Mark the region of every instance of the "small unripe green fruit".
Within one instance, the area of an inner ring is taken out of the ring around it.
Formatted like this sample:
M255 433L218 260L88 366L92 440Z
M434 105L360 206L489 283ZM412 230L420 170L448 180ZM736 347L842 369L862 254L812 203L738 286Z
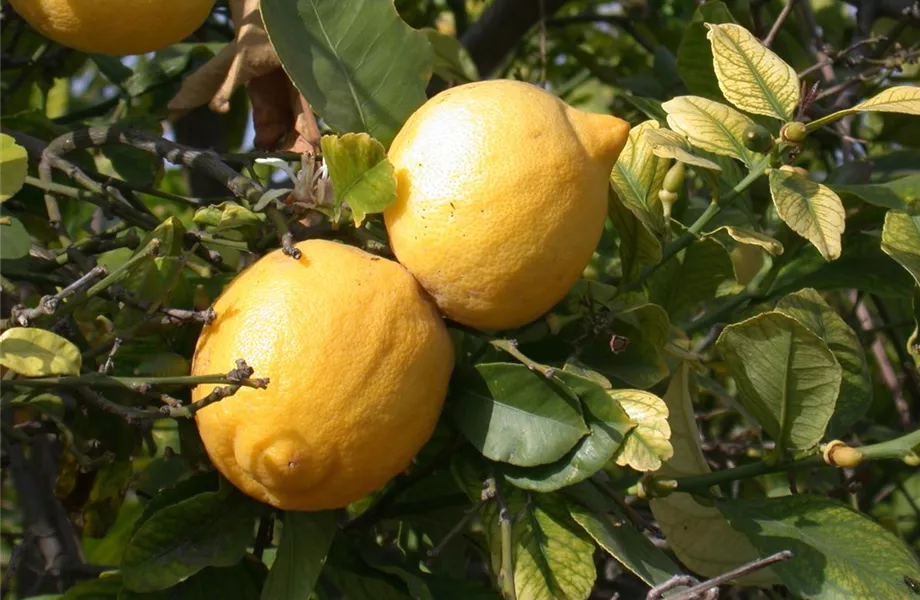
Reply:
M781 129L780 134L783 141L793 144L799 144L805 140L808 132L805 123L797 121L793 121L785 124Z
M685 167L684 163L679 161L674 163L667 172L663 181L663 190L677 194L683 183L685 175Z
M773 148L775 141L772 135L763 127L757 124L752 124L745 129L742 135L744 146L749 150L760 153L767 153Z

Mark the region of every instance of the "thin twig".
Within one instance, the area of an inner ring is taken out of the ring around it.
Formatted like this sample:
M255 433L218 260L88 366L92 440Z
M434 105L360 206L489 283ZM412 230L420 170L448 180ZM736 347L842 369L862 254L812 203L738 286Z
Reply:
M718 596L718 585L725 583L794 557L793 551L785 550L764 558L752 561L737 568L697 584L672 596L668 596L668 600L695 600L699 598L715 600ZM646 597L646 600L656 600L662 597L663 592L667 591L678 585L687 585L686 576L676 576L672 579L678 582L669 587L665 587L671 580L653 588Z
M778 34L780 29L791 13L796 4L796 0L787 0L787 2L776 19L768 34L764 38L762 42L766 47L770 47Z

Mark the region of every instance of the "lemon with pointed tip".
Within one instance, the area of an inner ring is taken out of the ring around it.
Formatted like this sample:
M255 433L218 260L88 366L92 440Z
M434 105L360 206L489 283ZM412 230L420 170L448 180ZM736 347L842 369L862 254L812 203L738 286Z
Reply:
M453 364L453 346L442 317L412 276L401 265L349 246L325 240L311 240L295 245L302 253L298 260L275 250L236 277L215 302L216 319L202 329L192 363L192 375L228 373L241 358L254 370L253 377L269 377L267 389L241 388L236 393L196 412L196 421L205 448L215 467L245 494L284 510L310 511L343 507L378 488L404 469L433 433L442 408ZM195 402L207 396L215 386L202 384L192 391Z
M85 52L112 55L132 55L155 51L181 41L204 23L216 0L10 0L13 7L28 23L43 35L65 46Z
M606 216L609 175L628 138L629 124L614 116L584 112L571 107L548 92L528 83L506 80L492 80L458 86L434 96L410 117L393 141L388 154L397 175L397 200L385 212L385 221L394 254L432 296L444 314L455 321L488 331L523 326L545 313L566 294L587 265L601 236Z

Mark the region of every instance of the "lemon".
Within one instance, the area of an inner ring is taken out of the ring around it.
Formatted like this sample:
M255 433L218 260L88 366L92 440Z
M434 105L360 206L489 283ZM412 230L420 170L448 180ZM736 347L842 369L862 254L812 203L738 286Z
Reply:
M602 233L606 215L609 174L628 138L629 123L613 116L589 113L574 109L546 91L521 81L493 80L457 86L430 99L410 117L394 139L388 155L396 170L398 198L385 212L385 222L396 258L417 278L447 317L469 326L492 330L522 326L545 313L566 294L589 262Z
M342 507L378 488L407 466L432 433L442 408L453 363L453 346L442 317L412 276L399 264L332 241L312 240L296 244L303 256L296 260L277 251L265 256L232 281L213 305L218 317L203 329L192 361L192 375L225 373L234 368L236 359L244 359L255 371L253 376L271 378L267 389L241 388L237 393L202 409L195 415L199 431L210 460L224 476L246 494L281 509L305 511ZM193 390L193 401L201 400L215 387L202 384Z
M84 52L114 55L127 55L151 52L181 41L204 23L216 0L11 0L12 7L31 25L43 35L61 44Z

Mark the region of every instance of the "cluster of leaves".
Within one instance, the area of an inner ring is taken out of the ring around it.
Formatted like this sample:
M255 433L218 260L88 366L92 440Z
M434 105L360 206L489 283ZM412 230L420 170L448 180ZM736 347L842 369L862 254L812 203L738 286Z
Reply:
M908 398L918 393L920 302L920 98L917 39L898 46L891 38L909 33L910 13L888 25L890 37L844 44L853 23L833 2L803 2L764 36L776 53L752 34L764 14L779 18L779 3L706 3L692 12L680 2L661 2L659 19L640 12L603 16L591 2L572 2L529 34L500 73L544 84L575 107L621 113L636 124L611 178L608 228L584 277L552 312L521 330L497 334L454 328L458 362L439 429L407 473L342 512L281 514L242 495L213 472L194 429L188 389L195 384L264 385L242 366L230 373L190 377L188 359L210 303L234 274L267 250L307 236L328 236L387 255L380 213L395 198L396 178L384 152L403 122L435 89L484 76L444 17L450 14L456 28L490 8L479 2L352 0L346 2L261 0L263 23L280 62L320 120L322 163L310 155L200 152L152 135L183 80L232 37L220 7L196 41L129 62L54 48L17 20L16 42L3 51L34 60L2 78L1 219L4 506L4 552L20 598L44 592L61 599L250 598L579 599L689 585L683 575L715 577L783 550L793 558L730 577L737 584L802 598L911 598L920 582L917 558L920 433ZM232 149L242 149L247 98L237 93L219 123ZM796 24L815 37L810 18L833 34L834 52L789 33ZM824 92L807 84L824 67L848 72ZM228 189L198 193L187 172L202 172Z

